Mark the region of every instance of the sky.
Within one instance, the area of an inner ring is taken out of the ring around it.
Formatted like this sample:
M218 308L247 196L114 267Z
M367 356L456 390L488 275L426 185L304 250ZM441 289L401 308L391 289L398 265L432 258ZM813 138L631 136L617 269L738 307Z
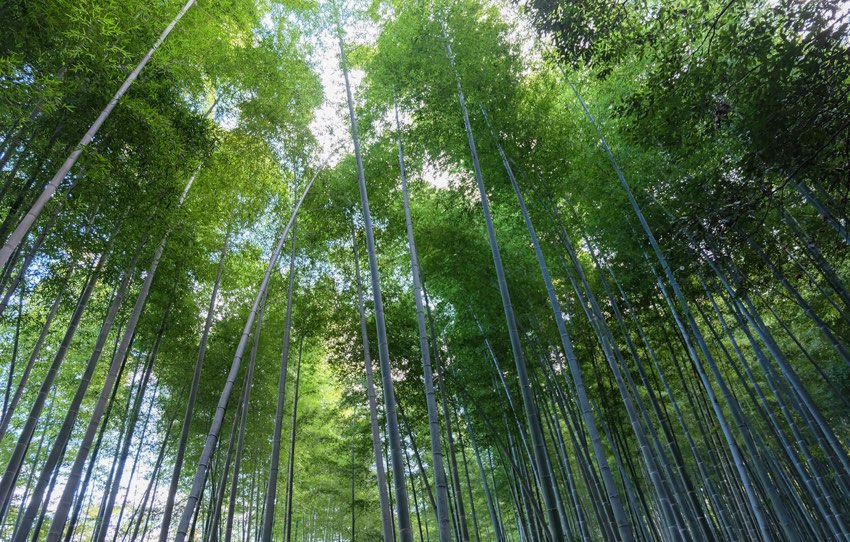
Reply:
M320 145L319 162L328 161L328 165L334 165L348 152L354 151L350 139L350 127L347 108L344 78L339 65L339 46L336 37L329 27L311 40L312 48L310 61L319 77L323 89L324 97L323 103L315 112L315 117L310 127ZM375 44L380 29L368 19L361 17L355 23L350 16L344 27L346 47L350 48L356 45ZM357 95L357 91L366 74L360 69L349 69L349 77L355 99ZM338 152L341 146L344 152ZM356 4L354 1L346 4Z
M335 35L327 28L310 40L312 51L309 59L319 77L324 93L324 102L315 112L315 117L310 127L319 144L318 162L333 166L344 156L354 150L350 138L350 131L343 74L339 66L339 47ZM513 30L510 36L510 41L519 45L522 51L522 58L531 60L540 58L534 38L535 33L527 19L521 16L518 5L508 0L492 0L498 7L504 19L510 23ZM359 45L371 45L376 42L380 31L380 27L367 16L348 17L343 26L347 49ZM433 164L424 164L421 174L422 179L439 188L446 188L452 179L452 175ZM355 100L357 99L357 92L366 74L360 69L350 69L349 75ZM365 11L369 3L358 0L342 0L346 10ZM395 120L388 118L387 125L391 126ZM406 117L402 111L401 117L403 125Z

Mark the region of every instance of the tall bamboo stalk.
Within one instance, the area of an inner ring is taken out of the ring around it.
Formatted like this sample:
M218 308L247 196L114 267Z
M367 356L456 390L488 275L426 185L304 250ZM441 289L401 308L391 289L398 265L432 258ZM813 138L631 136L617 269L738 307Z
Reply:
M438 530L440 542L451 542L448 502L448 492L441 440L441 434L436 400L428 332L426 326L422 295L420 268L415 244L408 191L408 187L398 107L397 101L394 105L395 112L396 132L403 202L413 285L413 290L417 319L417 326L423 371L432 460L435 480ZM443 410L447 426L448 442L450 449L450 460L453 460L453 441L446 406ZM456 499L460 499L459 484L455 483ZM464 533L466 528L464 519L461 525ZM458 502L462 511L462 500ZM468 541L468 533L463 539Z
M386 326L374 234L357 127L357 120L355 112L341 25L337 13L337 34L340 53L340 62L344 76L351 134L353 143L367 246L367 251L372 285L378 342L379 359L384 396L384 404L390 453L394 467L392 472L396 495L396 510L400 542L413 542L413 535L409 511L409 500L405 484L401 442L396 411L396 399L392 378Z
M279 376L277 401L274 430L272 442L272 450L266 496L263 525L261 535L262 542L270 542L272 535L280 458L281 438L283 421L288 364L289 360L290 337L292 322L292 311L295 270L296 242L296 229L293 227L291 255L290 255L286 313L285 317L282 352Z
M370 425L381 513L384 542L394 542L395 536L391 508L389 501L386 475L384 465L376 399L371 355L365 311L365 303L363 294L356 235L356 231L352 221L352 244L354 260L355 278L362 346L363 348L368 400L370 416Z
M166 27L152 46L119 88L84 135L78 144L46 186L0 250L0 269L5 266L14 250L19 246L46 204L59 188L60 184L73 167L82 153L94 137L113 110L157 50L162 44L180 20L193 5L196 0L189 0Z

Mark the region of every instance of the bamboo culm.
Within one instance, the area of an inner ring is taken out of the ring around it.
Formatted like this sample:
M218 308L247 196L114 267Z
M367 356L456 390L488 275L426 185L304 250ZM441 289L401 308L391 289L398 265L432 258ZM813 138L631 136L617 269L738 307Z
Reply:
M19 246L46 204L59 188L60 184L73 167L82 153L91 141L127 91L154 54L185 14L194 4L196 0L189 0L166 27L163 32L119 88L94 122L39 196L0 250L0 268L4 267L13 253Z
M290 256L286 311L279 378L274 430L272 442L272 454L270 460L269 477L267 486L263 525L261 535L261 542L270 542L272 537L280 457L281 438L284 412L286 384L289 356L291 328L292 324L292 306L295 275L296 237L297 230L294 225L292 236L292 247Z
M438 530L440 542L451 542L448 505L448 492L441 440L441 433L437 408L428 332L426 326L423 304L420 271L414 236L410 206L398 107L396 102L395 113L398 151L403 203L412 276L421 358L423 369L431 451L435 481ZM453 441L449 424L447 425L448 442L450 449L450 460L453 460ZM462 503L459 493L459 484L455 481L455 491L459 506L462 512ZM448 424L447 410L444 405L444 416ZM465 521L462 521L462 530L466 532ZM468 533L462 540L468 540ZM438 355L435 349L434 356Z
M394 542L395 538L391 507L389 501L386 475L381 447L381 439L373 372L365 310L365 303L362 289L362 285L355 227L352 221L352 243L360 325L367 387L367 394L370 416L370 425L375 463L381 512L383 537L385 542Z
M400 542L413 542L413 535L409 511L409 500L405 484L401 442L396 411L396 399L392 378L386 326L372 220L369 204L353 99L341 27L338 16L337 29L341 65L345 83L349 117L358 179L371 279L378 340L378 349L384 395L384 405L388 428L387 432L393 469L392 473L396 494L396 510Z

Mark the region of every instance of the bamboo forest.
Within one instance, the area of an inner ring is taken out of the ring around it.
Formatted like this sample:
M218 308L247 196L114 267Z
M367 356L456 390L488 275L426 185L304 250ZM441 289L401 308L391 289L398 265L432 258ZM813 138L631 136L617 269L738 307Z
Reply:
M2 0L0 15L0 542L687 542L850 541L850 2L838 0Z

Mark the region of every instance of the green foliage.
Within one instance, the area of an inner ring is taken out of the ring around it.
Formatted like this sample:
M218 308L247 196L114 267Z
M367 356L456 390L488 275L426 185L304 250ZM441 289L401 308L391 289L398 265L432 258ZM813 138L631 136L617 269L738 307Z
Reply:
M453 421L469 463L478 520L485 525L487 508L463 414L467 414L485 460L493 455L492 489L509 524L518 515L511 452L524 469L520 394L457 95L463 88L532 382L544 416L550 455L562 490L567 485L562 466L575 470L577 506L586 511L591 538L603 536L593 508L597 464L589 452L539 266L496 144L504 150L529 208L600 427L605 452L625 493L628 483L658 506L612 366L635 384L630 396L647 414L636 423L666 440L654 451L672 479L683 471L699 483L706 509L719 518L713 487L724 493L732 464L679 327L658 285L659 262L570 84L587 103L687 299L707 345L697 362L713 356L735 402L723 400L719 410L731 419L737 407L766 450L748 459L751 469L770 458L790 480L782 498L816 509L782 447L799 427L818 474L832 461L778 358L792 368L841 443L850 429L845 397L850 388L848 292L850 265L839 226L847 227L850 108L847 9L834 0L665 3L531 0L522 7L470 0L334 3L218 0L194 5L123 98L34 227L21 252L36 255L0 319L0 391L13 390L55 298L60 306L0 448L5 465L94 262L114 236L112 251L52 391L54 415L42 415L36 432L50 442L79 382L117 285L126 271L134 276L79 416L87 421L106 376L106 367L159 239L168 241L124 369L90 493L100 498L136 376L166 320L146 403L152 412L141 457L149 464L172 418L176 435L186 404L204 320L221 256L225 264L177 501L184 499L267 261L308 179L317 178L297 218L296 277L283 436L289 432L299 340L304 340L294 462L294 519L300 527L347 537L354 507L357 540L379 540L381 528L369 426L352 245L365 257L354 156L348 153L326 167L313 158L330 143L315 133L314 114L338 89L324 88L329 53L322 50L341 11L345 32L361 24L368 38L345 46L348 67L365 73L356 95L396 393L410 427L403 429L424 522L435 525L412 450L414 441L431 478L425 399L395 137L403 139L417 248L442 364L436 378L459 417ZM0 5L0 210L0 236L5 238L129 72L183 4L179 1L13 1ZM253 520L267 481L285 314L289 241L272 275L258 349L237 505L238 528ZM211 473L219 477L250 354L246 352L227 410ZM372 360L378 359L368 268L362 262ZM275 525L281 530L288 449L284 444ZM750 325L736 303L749 302L764 326ZM627 504L632 515L657 524L658 513ZM4 294L22 259L0 276ZM43 460L31 444L25 464L39 466ZM162 472L170 474L175 451L167 446ZM590 295L600 302L598 320L590 319ZM177 203L190 178L194 181L184 206ZM607 341L616 358L607 360L600 342ZM541 35L523 35L529 21Z

